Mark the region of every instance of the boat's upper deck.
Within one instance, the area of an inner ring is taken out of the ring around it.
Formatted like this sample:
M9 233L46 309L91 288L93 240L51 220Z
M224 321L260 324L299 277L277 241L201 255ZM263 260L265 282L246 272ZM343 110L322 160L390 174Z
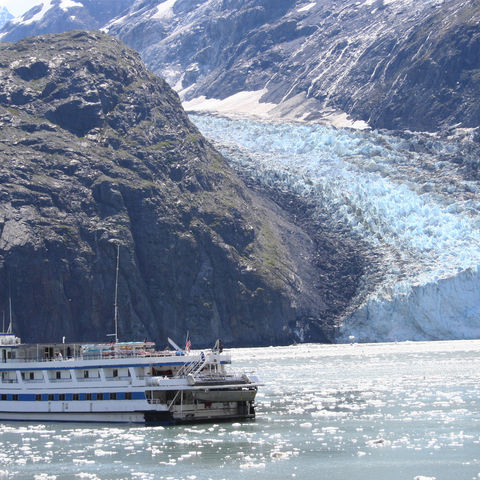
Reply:
M125 342L92 344L70 343L50 343L28 344L21 343L19 338L12 335L1 334L0 339L0 363L12 363L63 362L82 361L91 361L108 360L116 363L120 360L133 360L133 364L142 360L147 363L157 363L162 359L167 363L177 363L181 364L191 362L193 357L197 357L199 353L186 354L183 350L171 350L167 347L163 350L156 350L154 342ZM229 363L230 356L223 354L216 360L222 363Z

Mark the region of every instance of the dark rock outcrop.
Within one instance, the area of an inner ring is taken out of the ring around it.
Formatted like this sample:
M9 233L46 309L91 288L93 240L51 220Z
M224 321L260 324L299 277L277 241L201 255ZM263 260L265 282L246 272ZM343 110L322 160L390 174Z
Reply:
M148 338L163 342L167 335L180 340L188 329L196 345L207 345L219 336L229 345L279 344L300 340L326 341L329 337L328 307L316 286L315 242L291 222L281 209L245 187L210 144L206 142L182 110L178 96L166 83L147 70L137 54L119 41L101 33L73 32L66 34L29 38L14 44L0 44L0 303L7 314L9 291L12 299L15 330L26 340L104 340L107 333L112 333L116 245L120 245L119 314L121 339Z

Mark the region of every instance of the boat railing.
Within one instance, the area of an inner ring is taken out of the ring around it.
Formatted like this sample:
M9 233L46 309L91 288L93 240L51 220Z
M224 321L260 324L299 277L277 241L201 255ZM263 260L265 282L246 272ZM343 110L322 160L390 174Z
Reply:
M210 358L210 354L208 353L206 354L202 351L199 356L199 358L191 362L184 364L178 371L175 375L175 377L184 377L190 374L194 375L201 371L205 365L209 362Z
M235 374L227 373L229 374L217 373L201 373L197 375L196 374L195 379L197 382L208 383L226 382L227 383L250 383L249 377L244 374Z
M24 363L35 362L66 362L82 360L104 360L108 359L141 358L155 358L179 356L184 356L182 355L177 355L177 352L171 351L162 351L158 352L130 353L109 352L104 354L95 355L87 354L68 357L58 357L40 358L34 357L10 359L5 363L14 363L19 362Z

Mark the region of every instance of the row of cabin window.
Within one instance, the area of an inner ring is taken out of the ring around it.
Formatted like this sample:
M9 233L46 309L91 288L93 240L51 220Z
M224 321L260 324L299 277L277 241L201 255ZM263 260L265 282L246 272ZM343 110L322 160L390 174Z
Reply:
M34 380L35 378L34 372L27 372L29 373L28 378L30 380ZM62 378L61 373L61 371L57 371L55 373L56 375L56 379L60 379ZM84 370L83 375L84 373L84 378L89 378L89 372L88 370ZM114 377L118 377L118 370L114 369L113 372L112 376ZM26 372L21 372L22 379L25 380L26 378ZM92 378L96 378L98 377L94 377Z
M109 393L84 393L62 394L35 394L35 401L80 401L87 400L85 401L98 400L132 400L132 392L118 393L113 392ZM6 395L8 394L0 394L0 400L3 401L10 400L15 401L19 400L18 394ZM8 398L8 396L12 397Z

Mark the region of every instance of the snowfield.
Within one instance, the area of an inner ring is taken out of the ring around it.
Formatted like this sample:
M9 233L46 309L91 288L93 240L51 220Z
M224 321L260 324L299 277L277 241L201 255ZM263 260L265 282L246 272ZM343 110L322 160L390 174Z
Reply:
M385 341L478 338L480 333L480 186L470 173L473 167L478 168L478 152L459 141L441 140L432 135L407 133L399 137L379 132L337 128L317 124L269 123L229 119L205 115L192 118L206 137L212 139L237 170L262 184L314 201L320 215L327 211L331 225L345 224L351 236L365 239L382 260L382 281L367 287L368 293L356 307L343 318L337 341Z

